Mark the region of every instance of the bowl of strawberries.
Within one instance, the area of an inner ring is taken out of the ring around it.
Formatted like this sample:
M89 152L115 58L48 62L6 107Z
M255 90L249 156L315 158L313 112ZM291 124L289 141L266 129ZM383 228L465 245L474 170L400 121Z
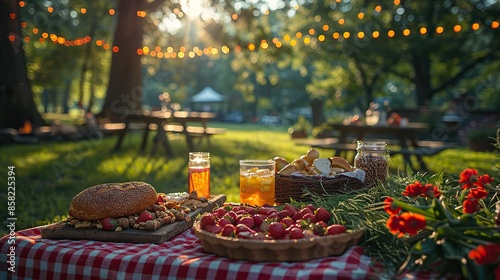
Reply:
M340 255L348 248L356 245L364 233L364 229L351 230L340 224L331 223L331 213L327 209L314 206L310 204L300 208L288 204L278 207L265 206L255 207L243 205L226 204L200 216L194 222L193 229L206 252L231 259L263 262L302 261Z

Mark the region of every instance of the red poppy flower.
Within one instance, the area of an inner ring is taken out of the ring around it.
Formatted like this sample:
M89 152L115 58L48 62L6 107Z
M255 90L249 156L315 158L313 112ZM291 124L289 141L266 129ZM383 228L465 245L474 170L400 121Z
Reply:
M424 216L420 214L412 214L408 212L404 212L406 213L402 213L400 217L404 220L403 228L405 232L411 235L414 235L418 233L418 231L424 229L426 225L426 221L425 216Z
M466 213L471 214L476 212L480 210L481 208L477 199L475 198L467 198L469 199L465 199L463 203L463 212Z
M423 192L422 196L428 196L426 197L433 199L431 198L436 198L440 196L441 192L439 190L437 186L433 186L432 184L426 184L423 188L424 190L424 194Z
M470 259L475 261L479 265L495 263L499 261L500 261L500 243L493 243L488 244L480 245L476 248L471 250L468 255Z
M490 176L487 174L483 174L483 175L478 177L478 182L476 182L482 185L480 186L490 185L493 181L494 178Z
M412 184L407 185L405 190L402 194L409 197L415 198L423 194L425 190L421 183L418 181L416 181Z
M469 167L461 172L459 176L460 178L458 182L461 184L463 184L462 187L462 189L464 189L472 187L477 180L478 171Z
M399 217L401 216L393 215L389 217L386 223L386 225L389 230L392 234L398 234L398 238L399 237L403 236L403 233L401 232L403 229L403 220Z
M393 201L394 200L390 197L389 197L384 200L384 211L390 215L398 215L402 208L392 203Z
M483 188L470 188L468 193L467 198L471 198L480 199L487 197L488 193L488 191Z

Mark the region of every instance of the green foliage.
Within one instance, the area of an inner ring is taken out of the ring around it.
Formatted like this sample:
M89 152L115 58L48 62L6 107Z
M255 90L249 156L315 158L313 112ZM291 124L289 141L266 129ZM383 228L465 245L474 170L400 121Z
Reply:
M311 123L309 122L305 116L301 115L297 118L297 119L296 123L292 127L294 131L302 131L308 133L311 131L312 127Z

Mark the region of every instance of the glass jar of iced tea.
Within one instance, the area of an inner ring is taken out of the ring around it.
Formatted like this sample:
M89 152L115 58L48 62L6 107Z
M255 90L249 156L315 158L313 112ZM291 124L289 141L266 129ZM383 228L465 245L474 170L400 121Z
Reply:
M357 141L357 153L355 157L354 163L354 167L365 171L365 182L364 182L366 186L373 186L380 182L384 182L387 180L388 172L388 152L386 148L386 143L381 141L369 142Z
M249 160L240 160L240 202L243 204L248 204L254 206L261 206L266 204L273 205L275 198L275 160Z
M206 152L189 152L188 173L188 192L190 193L196 191L199 197L204 197L208 199L210 198L210 153Z

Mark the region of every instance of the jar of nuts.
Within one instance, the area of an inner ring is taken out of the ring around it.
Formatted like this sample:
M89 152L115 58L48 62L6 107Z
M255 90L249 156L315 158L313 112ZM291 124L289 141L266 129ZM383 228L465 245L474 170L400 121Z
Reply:
M369 142L357 141L357 153L355 157L354 163L354 167L365 171L365 185L369 187L376 185L378 181L383 182L387 181L388 172L388 152L386 146L388 145L384 142Z

